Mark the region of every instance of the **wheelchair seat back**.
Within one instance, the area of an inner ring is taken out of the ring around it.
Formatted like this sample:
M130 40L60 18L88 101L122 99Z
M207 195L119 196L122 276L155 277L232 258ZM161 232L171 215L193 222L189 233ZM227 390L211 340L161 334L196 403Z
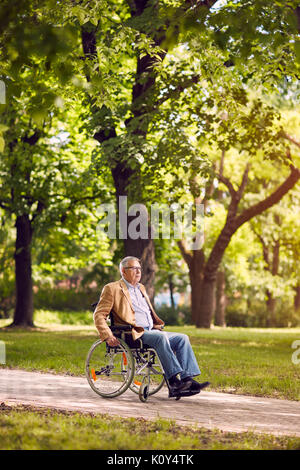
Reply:
M109 326L111 330L115 337L119 338L124 340L129 347L129 348L134 349L144 349L149 348L149 346L143 343L142 339L133 340L135 339L133 339L131 331L132 329L131 325L121 325L115 324L114 317L113 318L113 313L112 310L109 314L110 324ZM96 307L98 303L91 304L93 309Z

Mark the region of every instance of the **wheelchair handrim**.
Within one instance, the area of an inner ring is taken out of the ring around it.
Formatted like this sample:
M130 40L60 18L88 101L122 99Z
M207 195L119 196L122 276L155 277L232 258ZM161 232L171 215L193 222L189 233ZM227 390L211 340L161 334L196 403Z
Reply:
M91 378L90 363L91 358L94 350L104 341L98 340L93 344L88 353L86 360L86 364L85 371L88 382L94 392L104 398L112 398L120 395L126 391L131 384L134 376L134 360L131 351L123 340L119 339L120 344L121 348L126 355L128 362L129 360L130 372L128 375L127 380L122 381L120 387L116 391L107 393L100 390L95 385L93 378ZM104 385L105 381L102 381Z

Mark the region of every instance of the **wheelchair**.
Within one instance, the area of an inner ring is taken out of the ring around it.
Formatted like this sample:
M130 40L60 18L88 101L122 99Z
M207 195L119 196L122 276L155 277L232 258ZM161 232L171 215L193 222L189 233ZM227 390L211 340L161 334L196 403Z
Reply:
M110 314L110 328L114 336L118 338L119 345L114 347L108 346L105 341L97 340L91 347L86 358L85 371L88 382L93 391L103 398L111 398L119 396L129 388L130 390L138 395L141 402L146 402L149 396L153 395L159 391L165 383L169 389L168 381L166 380L162 364L155 350L143 342L142 339L133 340L130 325L115 325L112 314ZM96 303L92 305L93 308L98 304ZM176 401L180 398L176 396Z

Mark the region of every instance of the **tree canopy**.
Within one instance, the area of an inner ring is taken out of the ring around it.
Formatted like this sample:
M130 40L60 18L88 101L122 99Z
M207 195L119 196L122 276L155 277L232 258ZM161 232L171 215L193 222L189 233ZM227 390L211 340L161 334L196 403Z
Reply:
M144 265L143 281L154 298L155 272L159 266L177 276L179 255L187 262L192 291L193 321L199 326L209 327L213 317L217 272L225 266L228 277L237 273L225 254L239 238L238 230L251 221L256 247L266 244L262 219L288 203L286 195L298 199L299 161L298 112L300 51L300 8L296 1L228 0L108 0L26 1L4 0L0 7L0 80L5 86L5 103L0 104L0 205L3 216L15 223L16 309L23 323L32 323L32 247L37 273L63 271L63 261L67 258L70 271L91 263L111 263L114 256L133 254L141 258ZM118 207L119 196L127 196L129 204L142 203L149 207L156 203L203 203L210 233L202 247L189 254L182 239L177 245L157 242L150 238L111 240L95 236L98 221L97 206L110 201ZM279 232L289 231L291 220L274 218L272 222ZM298 243L291 242L292 249L285 247L285 259ZM245 250L245 259L256 255ZM237 255L236 264L243 259Z

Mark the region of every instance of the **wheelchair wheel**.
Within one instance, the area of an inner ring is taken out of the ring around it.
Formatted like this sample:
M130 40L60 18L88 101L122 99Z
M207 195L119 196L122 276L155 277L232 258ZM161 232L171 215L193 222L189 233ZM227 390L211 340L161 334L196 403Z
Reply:
M144 377L144 378L139 388L139 398L141 402L146 402L149 395L149 377Z
M120 344L116 347L108 347L105 341L97 340L92 346L87 356L86 363L86 376L89 384L94 391L99 395L106 398L111 398L121 395L131 384L134 374L134 360L131 351L123 340L119 339ZM126 362L126 367L123 366Z
M165 382L164 376L164 372L163 368L156 351L152 349L147 349L149 350L143 352L136 350L132 351L135 363L135 371L133 380L130 385L130 390L140 395L141 388L145 388L144 387L147 378L147 396L153 395L159 391L163 386Z

